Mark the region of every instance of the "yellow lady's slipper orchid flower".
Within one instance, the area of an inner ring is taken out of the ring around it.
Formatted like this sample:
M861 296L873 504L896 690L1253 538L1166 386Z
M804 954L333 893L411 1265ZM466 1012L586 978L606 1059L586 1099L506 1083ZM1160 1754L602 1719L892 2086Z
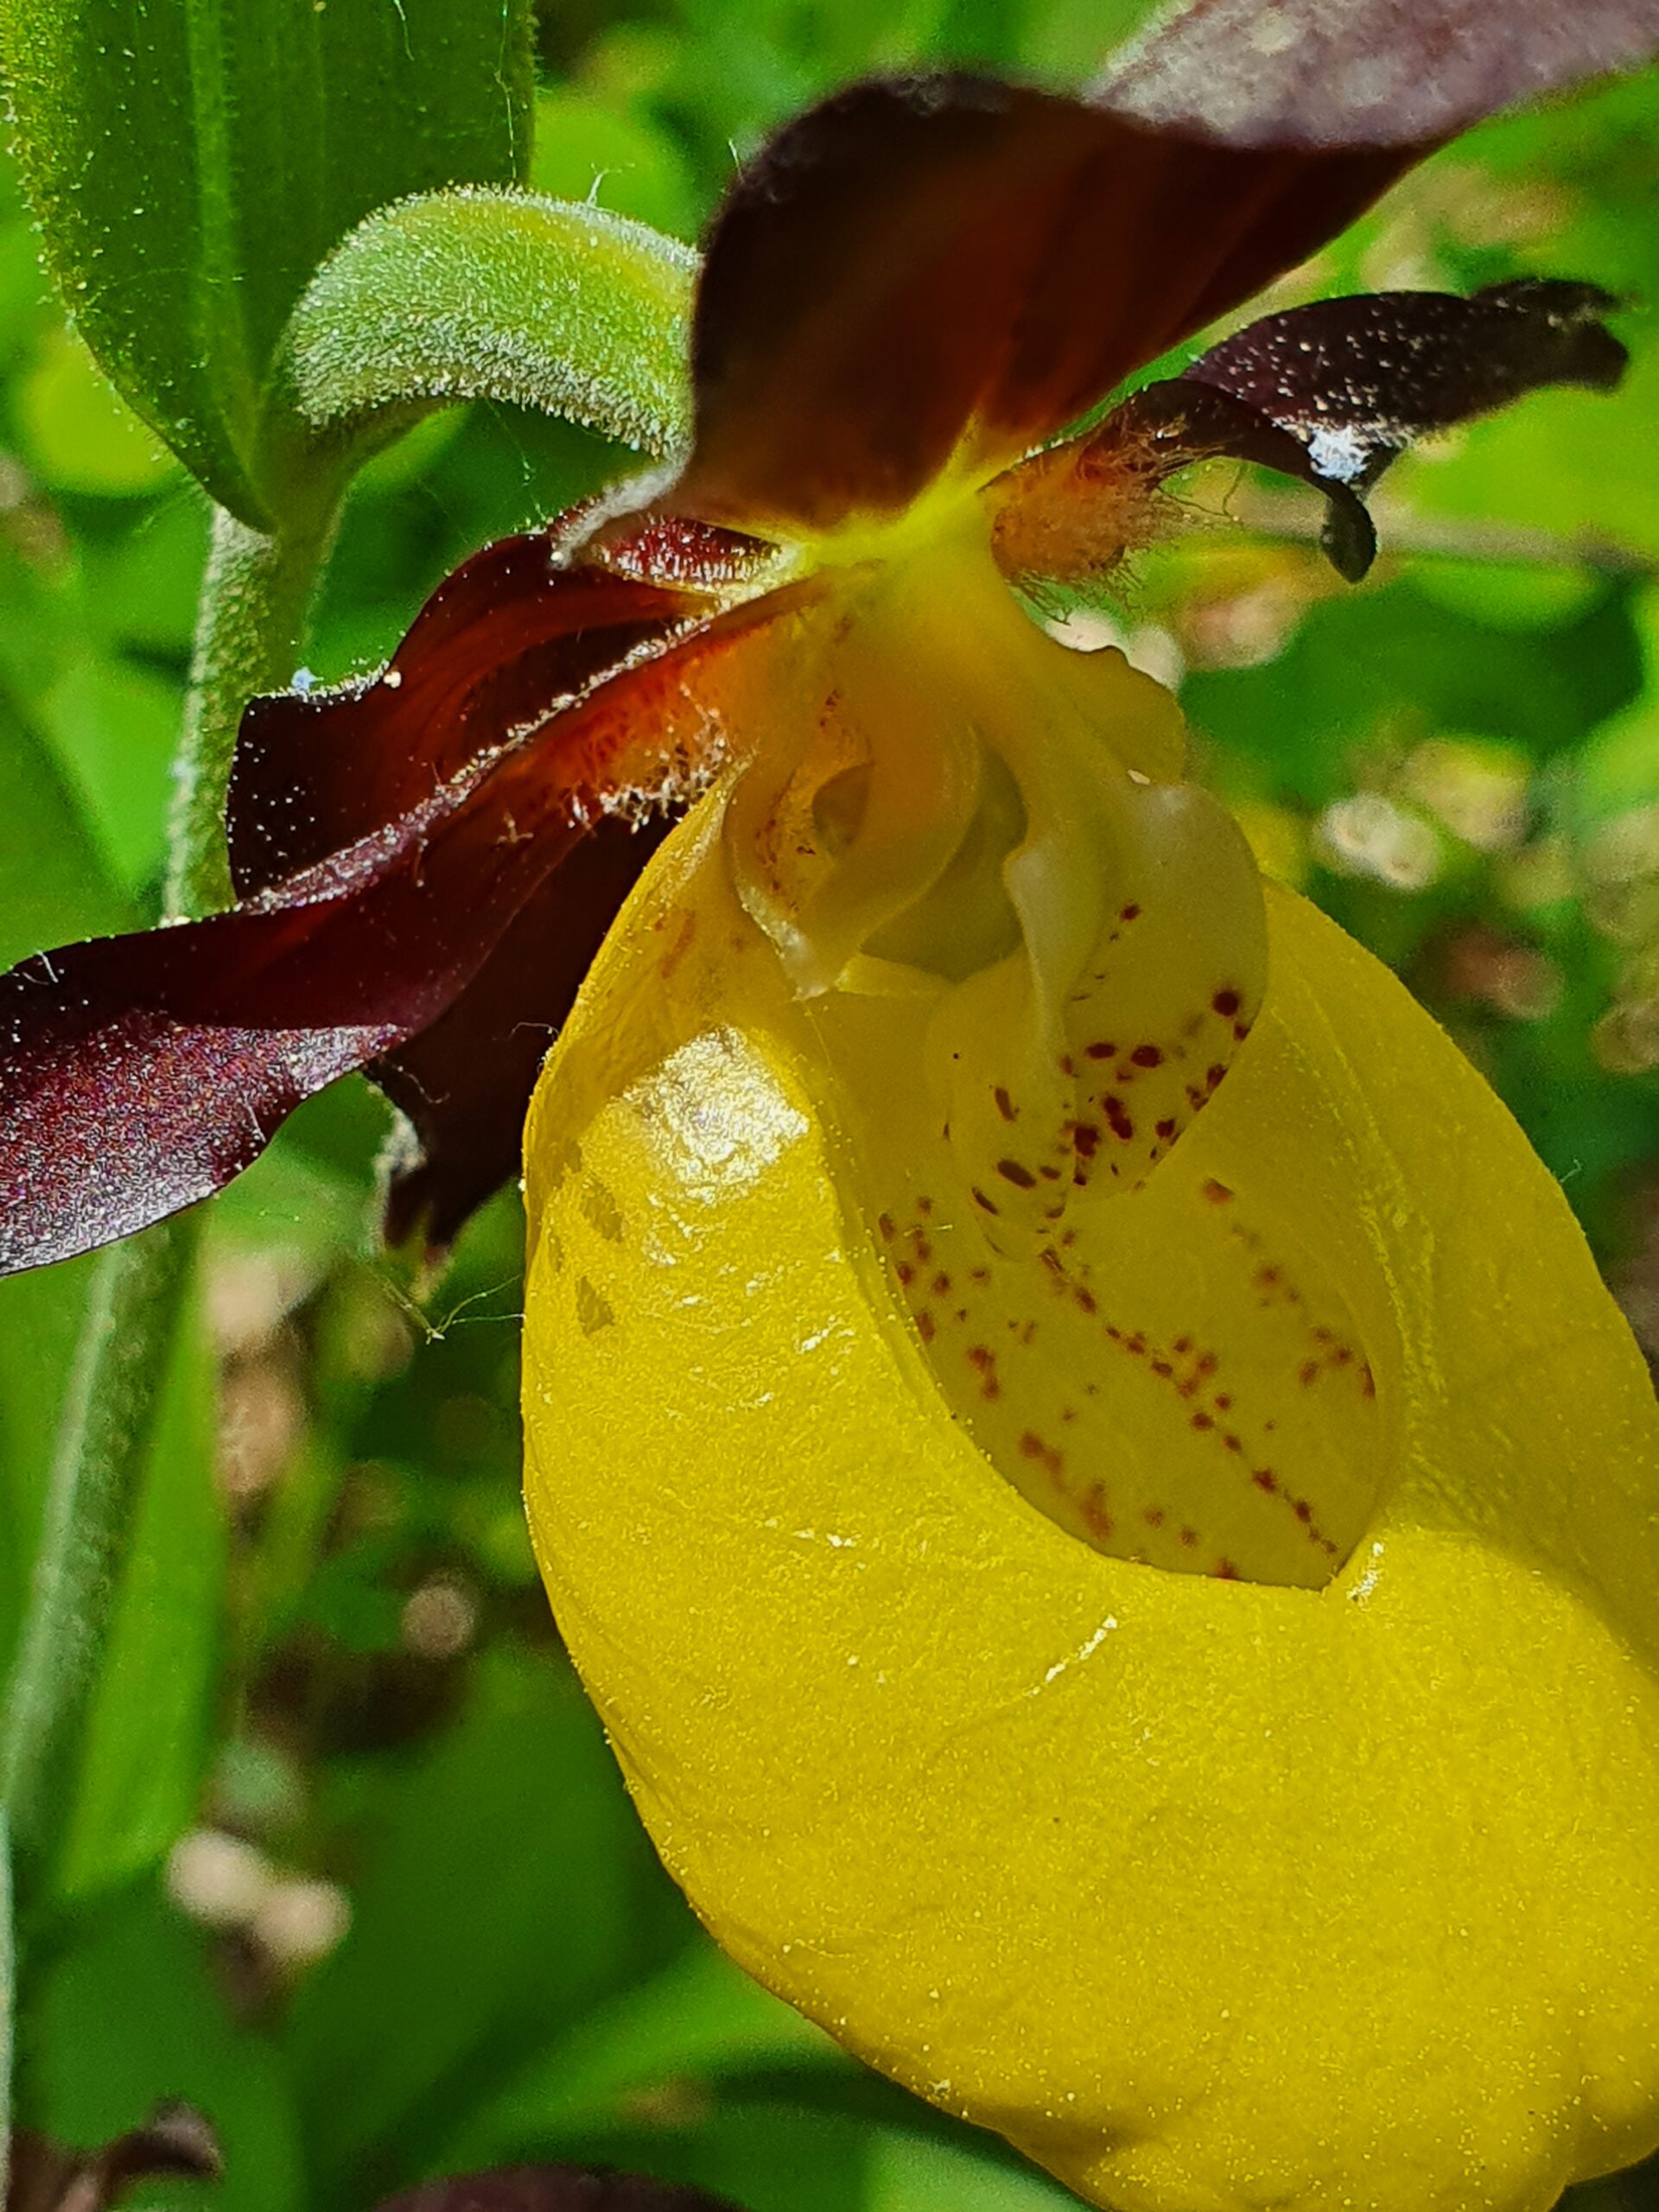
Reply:
M484 552L440 590L382 677L348 694L258 702L245 725L229 824L241 906L185 929L66 949L13 972L0 1047L1 1264L72 1252L219 1187L308 1090L370 1062L424 1141L394 1188L394 1221L442 1237L500 1175L544 1039L649 849L539 1086L529 1129L526 1427L531 1521L557 1615L664 1859L727 1949L855 2050L938 2104L999 2129L1092 2202L1128 2212L1524 2212L1659 2144L1659 1421L1644 1371L1559 1192L1488 1089L1393 979L1300 899L1263 882L1230 816L1186 777L1179 710L1117 654L1068 652L1015 596L1102 575L1145 535L1158 482L1207 453L1259 460L1324 492L1332 562L1357 577L1373 550L1362 493L1408 439L1554 381L1609 385L1623 364L1593 287L1559 281L1325 302L1252 324L1065 444L1047 444L1104 394L1332 233L1423 146L1498 99L1649 50L1659 32L1640 0L1470 25L1448 0L1351 15L1199 1L1090 106L961 77L857 87L791 125L738 183L714 231L697 299L695 450L672 486ZM702 797L672 837L636 830Z

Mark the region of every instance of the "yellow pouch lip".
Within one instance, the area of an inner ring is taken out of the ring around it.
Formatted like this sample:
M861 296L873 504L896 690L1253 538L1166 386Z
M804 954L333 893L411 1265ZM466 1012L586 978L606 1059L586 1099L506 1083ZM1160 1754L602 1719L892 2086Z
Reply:
M821 1098L776 1040L734 1039L719 963L677 978L678 1033L703 1036L697 1080L749 1088L775 1154L702 1206L696 1330L631 1265L626 1219L645 1205L659 1236L685 1192L640 1168L632 1109L601 1107L594 1128L624 1226L620 1243L583 1229L581 1168L538 1217L537 1167L593 1106L652 1060L652 964L682 931L709 817L677 838L613 936L543 1084L529 1136L537 1256L527 1344L532 1516L564 1630L607 1719L658 1847L722 1941L754 1972L911 2087L1001 2128L1095 2201L1152 2208L1330 2201L1333 2170L1356 2205L1547 2205L1567 2179L1622 2164L1656 2139L1659 1895L1643 1869L1659 1830L1654 1684L1627 1647L1649 1634L1655 1418L1645 1379L1556 1191L1479 1079L1387 975L1291 894L1274 893L1274 982L1263 1027L1209 1115L1217 1172L1275 1081L1318 1064L1363 1094L1332 1157L1407 1164L1385 1136L1418 1125L1396 1032L1432 1064L1443 1141L1459 1114L1478 1122L1488 1184L1510 1177L1569 1289L1596 1290L1575 1347L1598 1409L1537 1408L1537 1344L1485 1376L1423 1325L1437 1300L1472 1294L1445 1235L1416 1239L1390 1210L1460 1201L1450 1221L1479 1239L1459 1163L1366 1180L1367 1202L1331 1226L1340 1251L1383 1255L1370 1323L1394 1330L1407 1405L1395 1481L1365 1542L1324 1591L1204 1582L1093 1554L1027 1506L950 1425L865 1228L842 1217ZM676 1382L686 1358L720 1361L718 1243L783 1160L791 1204L741 1244L754 1292L735 1299L724 1334L791 1402L795 1458L748 1402L720 1451L700 1443L732 1403L716 1374ZM1462 1995L1410 1998L1446 1938L1460 1836L1484 1824L1485 1884L1473 1878ZM1203 1959L1158 1910L1161 1883L1203 1918L1243 1794L1276 1840L1252 1867L1235 1857ZM791 1302L842 1335L840 1465L823 1344L780 1363L764 1315ZM1444 1447L1474 1390L1478 1432L1523 1459L1486 1484L1448 1481ZM848 1374L857 1366L861 1412L880 1408L883 1485L849 1452ZM567 1279L611 1254L623 1274L597 1285L615 1325L583 1334ZM1084 1877L1117 1897L1128 1930L1039 1906ZM979 1830L984 1895L953 1927L940 1883L964 1873L963 1827ZM988 2024L983 1985L997 1961L1049 1991L1041 2019L1009 1998ZM1045 1767L1070 1772L1058 1813L1070 1859L1036 1822ZM1622 1480L1538 1478L1549 1440ZM1294 2093L1298 2049L1324 2082L1312 2117ZM1124 1700L1140 1700L1147 1743L1114 1740ZM1289 1169L1307 1176L1306 1131L1276 1137ZM1576 2046L1566 2020L1592 1981L1599 1991ZM1311 1904L1281 1893L1313 1866L1324 1887ZM1290 1741L1249 1760L1246 1739L1275 1728ZM872 1963L870 1928L884 1917L899 1932ZM1130 1829L1166 1829L1154 1868ZM724 928L718 899L697 906L699 932ZM1551 1891L1551 1856L1574 1868L1566 1891ZM1411 2068L1442 2086L1412 2098Z

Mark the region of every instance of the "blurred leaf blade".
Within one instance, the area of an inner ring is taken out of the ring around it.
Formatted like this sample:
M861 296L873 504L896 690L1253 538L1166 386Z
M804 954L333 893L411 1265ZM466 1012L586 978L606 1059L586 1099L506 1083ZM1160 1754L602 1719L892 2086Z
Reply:
M119 1572L120 1583L103 1663L82 1740L73 1805L60 1848L55 1888L63 1899L80 1899L126 1880L159 1859L193 1821L212 1739L228 1530L215 1479L215 1375L196 1299L182 1300L149 1434Z
M321 270L294 313L283 365L301 416L315 434L345 431L382 413L476 397L508 402L578 422L655 455L677 450L689 426L688 328L696 257L676 240L605 209L521 193L461 189L409 200L370 217Z
M320 2190L365 2200L417 2174L432 2142L448 2133L504 2062L655 1964L640 1892L664 1885L637 1829L597 1721L571 1681L555 1667L498 1650L481 1663L463 1717L391 1795L385 1824L368 1855L348 1938L300 1997L288 2043Z
M283 0L200 0L156 8L142 0L5 0L0 10L0 58L10 90L17 155L52 266L81 333L117 386L219 501L255 528L270 525L275 506L261 452L264 375L289 311L318 262L373 207L455 180L507 183L525 173L530 154L531 84L526 0L405 0L397 7L294 8Z

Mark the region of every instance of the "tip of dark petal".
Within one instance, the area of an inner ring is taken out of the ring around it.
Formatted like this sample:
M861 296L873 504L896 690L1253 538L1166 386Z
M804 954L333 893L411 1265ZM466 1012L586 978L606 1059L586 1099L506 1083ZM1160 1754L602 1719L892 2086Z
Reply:
M1327 510L1319 537L1319 545L1335 571L1347 582L1357 585L1369 574L1377 554L1377 540L1375 524L1362 501L1342 487L1333 487L1326 491Z

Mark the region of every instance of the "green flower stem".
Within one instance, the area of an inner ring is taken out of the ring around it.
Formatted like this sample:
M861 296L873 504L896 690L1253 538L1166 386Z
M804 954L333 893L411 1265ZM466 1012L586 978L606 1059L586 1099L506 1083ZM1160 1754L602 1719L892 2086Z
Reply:
M92 1279L58 1433L24 1621L0 1731L0 2167L10 2139L10 2023L15 2014L16 1965L10 1849L16 1846L25 1904L48 1885L53 1845L72 1812L79 1753L118 1587L120 1561L159 1396L200 1239L197 1218L166 1223L105 1253ZM334 532L333 506L309 525L280 537L264 536L216 509L200 607L193 677L177 761L178 794L171 827L166 905L168 918L201 914L229 901L223 804L238 725L247 698L291 677L306 610Z
M284 689L294 675L297 645L319 571L333 539L338 508L328 502L306 520L273 536L253 530L221 508L214 508L210 548L199 609L190 686L179 754L164 904L168 918L200 914L230 904L232 893L224 827L225 798L238 728L246 701L257 692Z
M105 1251L93 1275L60 1421L26 1611L0 1738L0 1800L27 1872L72 1809L75 1749L95 1683L118 1576L120 1548L197 1236L194 1222L168 1224Z

